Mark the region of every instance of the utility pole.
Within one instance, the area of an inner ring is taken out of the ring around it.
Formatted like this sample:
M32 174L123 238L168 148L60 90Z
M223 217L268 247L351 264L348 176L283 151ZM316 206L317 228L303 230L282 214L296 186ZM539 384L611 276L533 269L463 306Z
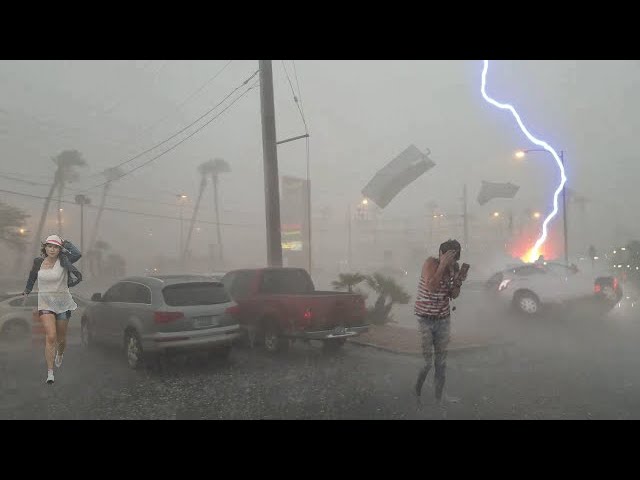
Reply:
M282 260L281 229L280 220L279 183L276 138L272 60L259 60L259 67L262 131L265 192L265 207L267 242L267 262L269 267L282 267Z
M565 264L568 265L569 263L568 238L567 212L566 191L566 181L562 189L563 206L563 218L564 240L564 248ZM564 171L564 152L560 150L560 157L562 165Z
M84 255L84 205L90 204L90 199L84 195L80 194L75 196L75 203L80 205L80 250Z
M352 216L351 203L349 203L347 210L347 222L348 244L347 257L348 271L351 272L352 270Z

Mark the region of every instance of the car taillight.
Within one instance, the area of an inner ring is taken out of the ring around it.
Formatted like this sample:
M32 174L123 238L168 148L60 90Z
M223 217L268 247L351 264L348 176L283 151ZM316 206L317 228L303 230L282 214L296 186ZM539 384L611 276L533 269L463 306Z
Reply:
M309 321L312 319L313 313L312 315L312 310L309 308L307 308L303 314L303 319Z
M617 277L614 277L613 280L613 289L616 290L618 289L618 281Z
M594 287L594 293L596 293L596 294L601 292L602 288L600 284L595 284Z
M167 323L178 320L185 317L183 312L167 312L155 311L154 314L154 322L158 324Z
M507 279L504 279L500 284L498 288L498 291L501 291L507 288L511 280Z
M225 313L229 314L234 317L238 316L240 312L240 309L238 305L233 305L235 306L228 307L225 311Z

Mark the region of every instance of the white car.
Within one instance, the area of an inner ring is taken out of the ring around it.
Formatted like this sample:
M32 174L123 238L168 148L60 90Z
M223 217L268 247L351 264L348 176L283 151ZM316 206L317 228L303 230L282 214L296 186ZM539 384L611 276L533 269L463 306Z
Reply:
M489 291L496 293L498 299L505 305L512 306L521 313L528 315L534 315L540 312L541 307L551 304L559 304L586 298L594 298L603 302L607 307L612 308L622 297L622 290L616 278L611 276L597 276L581 271L574 266L566 266L558 263L546 262L542 264L530 264L515 266L494 275L486 282L486 286Z
M38 298L37 292L33 292L25 298L18 292L11 294L4 294L0 295L0 338L9 340L25 338L32 332L32 319L33 311L37 308ZM79 320L88 302L89 301L73 292L72 296L79 308L72 313L70 328L79 328L80 323ZM77 319L74 323L74 318Z

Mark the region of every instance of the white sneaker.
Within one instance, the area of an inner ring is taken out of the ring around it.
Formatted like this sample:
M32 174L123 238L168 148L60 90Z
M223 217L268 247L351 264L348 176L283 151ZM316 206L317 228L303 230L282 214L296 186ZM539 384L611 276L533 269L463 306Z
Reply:
M54 382L54 375L52 370L49 370L46 382L48 384L53 384Z
M56 351L55 361L55 365L57 368L61 367L63 359L63 354L59 354L59 353L60 352Z

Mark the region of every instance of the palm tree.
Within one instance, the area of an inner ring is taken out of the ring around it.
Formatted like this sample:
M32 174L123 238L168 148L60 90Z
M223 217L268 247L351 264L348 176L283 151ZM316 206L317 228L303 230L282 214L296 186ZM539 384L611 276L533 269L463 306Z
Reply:
M201 180L198 194L191 221L183 255L183 259L186 258L192 235L195 222L199 209L202 196L206 187L207 178L211 176L214 192L214 203L216 219L217 234L218 248L219 246L218 260L222 265L223 259L223 251L219 217L218 184L218 176L223 173L227 173L231 171L229 164L224 159L216 158L217 159L207 161L198 166L198 171L201 176Z
M104 170L103 175L107 181L103 186L102 196L91 237L89 244L89 251L92 251L95 247L97 237L102 216L106 202L107 196L113 182L122 176L124 172L118 166Z
M339 278L331 283L335 290L343 290L347 289L348 293L353 293L353 287L363 282L367 278L359 272L356 273L343 273L339 274Z
M206 185L207 178L210 173L210 169L211 167L210 162L206 162L198 166L198 171L201 175L201 179L198 194L192 215L186 241L184 247L182 254L182 258L183 262L185 261L187 256L187 252L189 252L190 243L195 223L199 209L201 201L202 196L205 189Z
M65 150L51 160L57 165L53 183L45 202L34 241L34 250L39 251L43 227L47 216L52 198L56 188L59 188L58 203L58 222L59 234L61 234L61 214L60 209L62 192L66 182L71 181L77 177L74 168L80 166L86 166L86 162L78 150Z
M392 307L394 303L407 304L411 298L409 294L391 277L386 276L376 272L373 275L367 276L365 280L367 284L378 296L373 309L369 311L370 318L372 323L380 325L387 323L391 320L390 313ZM387 298L389 301L387 304Z
M218 184L218 175L224 173L229 173L231 169L228 163L224 160L220 158L216 158L212 162L210 170L214 192L214 198L215 216L218 247L218 260L221 266L223 263L223 247L221 235L219 207Z
M79 152L75 150L70 151L64 151L54 159L61 173L58 180L58 207L57 211L58 227L58 235L63 236L62 217L62 198L66 184L76 181L78 179L78 175L74 168L87 165L87 163Z

